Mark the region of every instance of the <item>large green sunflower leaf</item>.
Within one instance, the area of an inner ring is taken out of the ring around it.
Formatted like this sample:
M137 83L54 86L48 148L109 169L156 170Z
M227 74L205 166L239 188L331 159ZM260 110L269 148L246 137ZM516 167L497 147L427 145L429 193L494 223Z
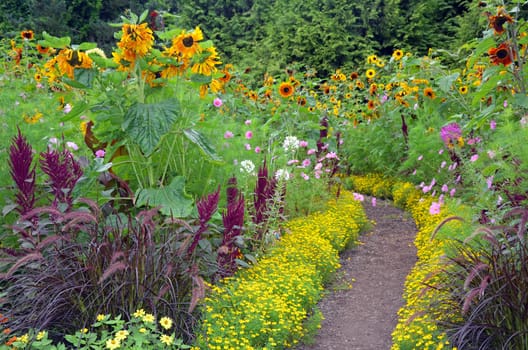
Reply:
M212 146L203 134L193 129L184 129L184 135L194 144L199 148L201 152L209 158L209 160L216 162L222 162L222 158L218 155Z
M163 136L170 131L174 123L180 115L180 108L178 100L174 99L170 99L155 103L135 103L128 109L125 115L125 119L122 126L124 130L132 140L138 144L143 153L147 156L151 155L154 150Z
M67 37L56 37L51 35L45 31L42 34L44 40L39 40L39 44L43 46L43 47L62 48L67 47L69 46L71 42L71 38L66 36Z
M160 207L160 212L165 215L181 218L189 216L193 209L193 201L190 196L185 193L185 178L181 176L176 176L168 186L157 188L140 189L140 190L136 192L135 205L138 207L146 205L150 207Z

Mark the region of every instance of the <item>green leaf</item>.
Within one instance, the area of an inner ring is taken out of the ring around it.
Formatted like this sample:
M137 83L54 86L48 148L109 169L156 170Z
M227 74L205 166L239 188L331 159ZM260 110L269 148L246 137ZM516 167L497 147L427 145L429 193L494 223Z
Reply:
M42 34L44 40L39 40L39 44L45 47L62 48L68 47L69 46L71 42L71 38L69 37L61 37L61 38L53 36L44 31Z
M459 76L459 72L440 78L438 82L440 88L443 92L448 93L451 89L453 85L453 84L458 78Z
M193 74L191 77L191 81L196 83L203 84L208 84L212 81L212 77L210 76L203 75L199 74Z
M487 51L496 44L495 37L491 36L484 39L476 46L475 51L471 57L467 65L468 67L472 67L475 63L477 59L479 59L482 54Z
M120 65L111 59L102 57L95 53L90 53L89 56L96 64L98 67L105 68L116 68Z
M512 105L524 108L528 108L528 97L527 95L518 93L513 96L513 100L511 101Z
M199 147L202 153L208 157L210 161L217 162L223 162L222 158L218 155L209 142L201 133L193 129L184 129L184 135L194 144Z
M181 176L176 176L168 186L157 188L141 189L136 193L135 204L138 207L145 205L152 207L160 207L160 212L165 215L182 218L187 217L191 214L193 207L193 200L185 192L185 178Z
M149 12L148 8L147 10L146 10L140 15L139 19L138 24L144 22L147 17L147 16Z
M85 51L93 49L97 47L97 43L91 42L84 42L74 47L76 50L80 50Z
M180 115L180 108L178 100L174 99L170 99L157 103L135 103L127 110L122 127L129 137L137 143L144 154L148 156L153 152L161 139L171 128L174 123Z
M87 87L91 89L96 73L97 72L93 69L87 69L78 68L74 69L74 74L75 80Z

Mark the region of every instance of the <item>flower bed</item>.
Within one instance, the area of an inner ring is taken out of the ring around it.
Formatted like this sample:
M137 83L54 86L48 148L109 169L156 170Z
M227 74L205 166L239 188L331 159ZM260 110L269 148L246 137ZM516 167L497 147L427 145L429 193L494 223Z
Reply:
M202 349L283 349L295 344L306 334L303 324L314 310L316 304L321 297L325 281L340 266L338 253L350 243L355 242L361 229L368 222L360 202L354 200L350 193L344 192L338 201L331 202L326 212L313 214L305 218L295 219L287 224L287 232L273 249L252 268L241 271L231 278L226 278L220 285L212 287L213 292L205 299L202 330L198 343Z

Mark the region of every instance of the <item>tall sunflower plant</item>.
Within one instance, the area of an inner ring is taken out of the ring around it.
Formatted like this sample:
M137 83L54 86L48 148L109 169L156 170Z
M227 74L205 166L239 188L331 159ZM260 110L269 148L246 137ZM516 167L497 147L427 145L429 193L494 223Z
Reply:
M178 28L160 31L150 27L145 21L148 15L146 11L139 16L130 13L128 17L122 17L122 23L113 25L122 29L114 35L118 41L109 57L92 43L83 43L76 46L49 35L41 44L61 48L53 63L49 64L48 77L50 81L74 90L78 99L72 112L65 117L63 121L73 122L81 118L84 140L95 156L111 164L111 173L125 181L130 189L129 194L136 206L148 205L162 208L161 213L178 217L188 216L192 210L192 197L186 193L186 179L202 177L200 171L204 163L221 164L222 160L212 145L199 130L199 123L204 117L204 106L211 104L216 94L223 91L225 81L223 72L219 70L220 59L212 43L204 40L203 34L199 27L189 31Z

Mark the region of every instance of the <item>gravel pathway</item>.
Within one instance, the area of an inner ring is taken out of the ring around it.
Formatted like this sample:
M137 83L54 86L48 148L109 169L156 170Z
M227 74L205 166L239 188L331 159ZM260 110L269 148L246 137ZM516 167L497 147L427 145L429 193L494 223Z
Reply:
M391 334L397 322L397 311L403 304L402 295L405 278L416 261L416 250L413 243L417 230L413 220L407 213L393 206L391 202L378 199L376 207L371 206L370 197L365 200L365 210L369 219L376 222L371 230L360 237L362 244L341 254L342 267L338 272L336 280L328 288L328 293L319 305L325 319L322 322L322 326L314 340L314 344L297 346L296 350L388 350L391 346ZM351 283L353 288L345 287Z

